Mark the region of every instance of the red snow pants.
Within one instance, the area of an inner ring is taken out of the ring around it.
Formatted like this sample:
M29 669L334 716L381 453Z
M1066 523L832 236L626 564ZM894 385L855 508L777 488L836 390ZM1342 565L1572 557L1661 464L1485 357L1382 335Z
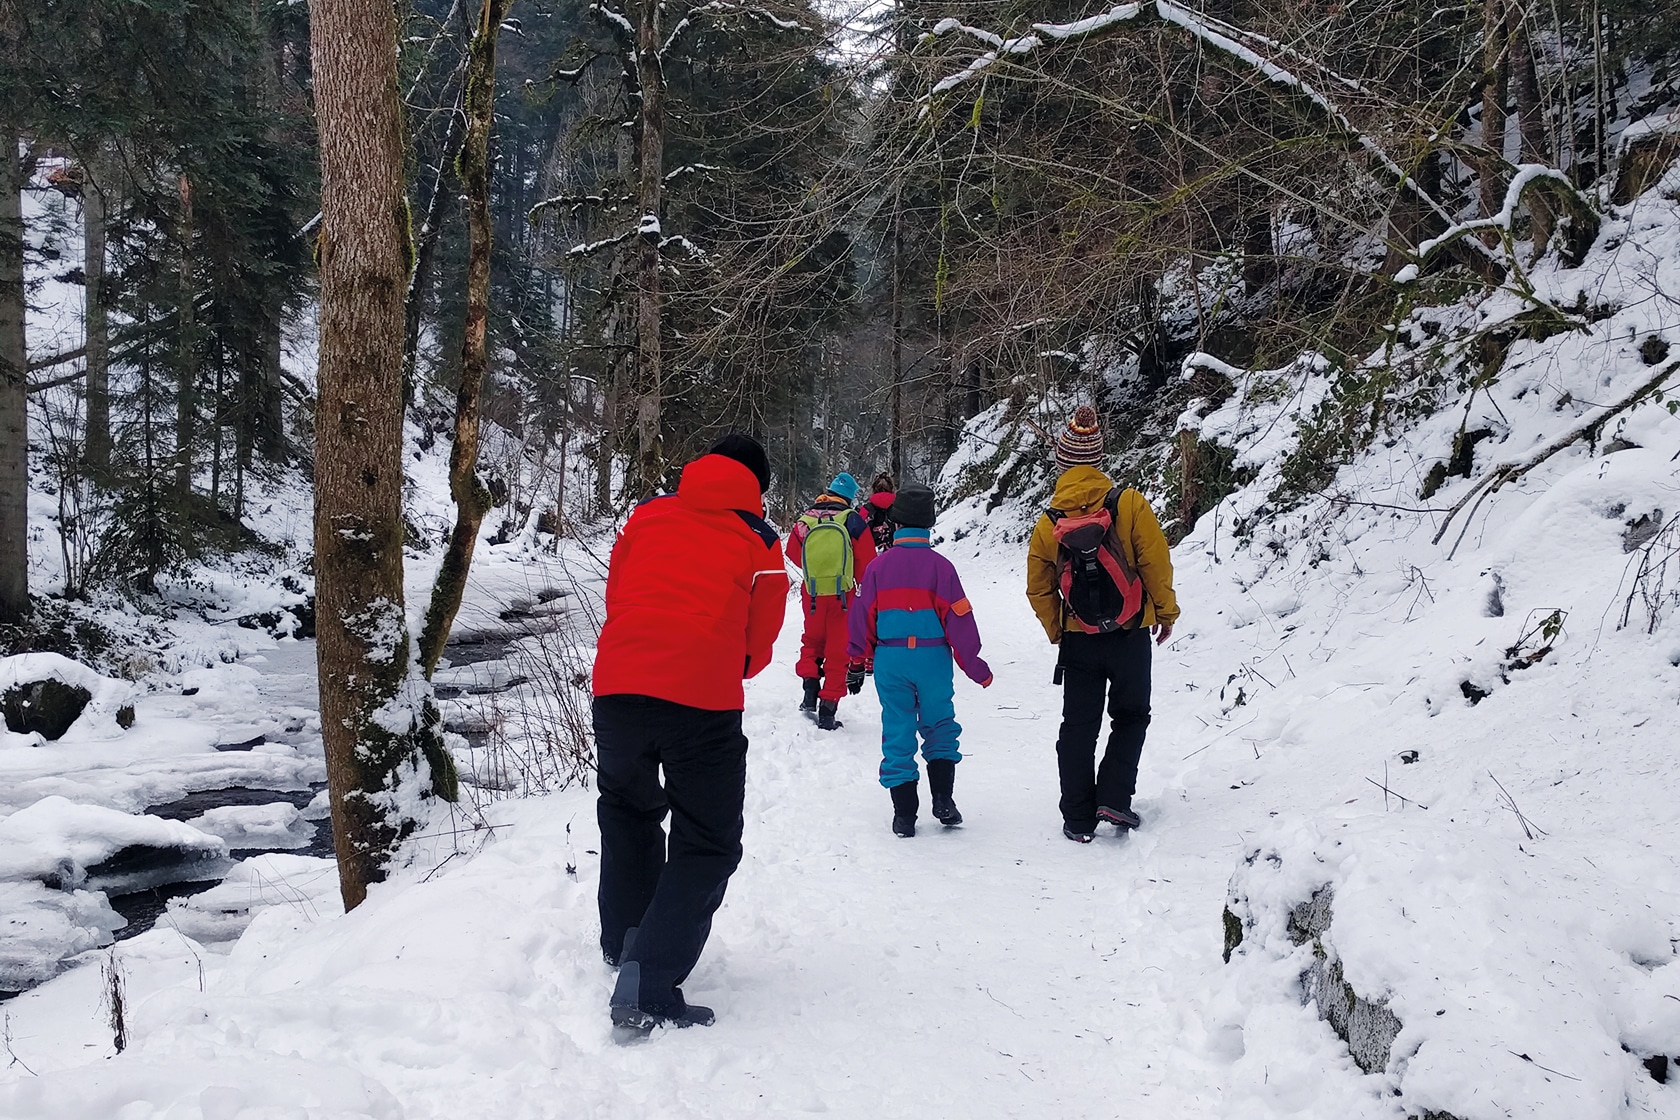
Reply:
M849 616L847 609L855 598L855 591L847 593L843 600L841 596L819 596L814 601L808 591L801 589L802 616L804 621L800 656L795 670L801 679L812 679L819 676L818 660L822 662L820 673L823 679L819 694L819 699L837 701L845 694L848 665L847 649Z

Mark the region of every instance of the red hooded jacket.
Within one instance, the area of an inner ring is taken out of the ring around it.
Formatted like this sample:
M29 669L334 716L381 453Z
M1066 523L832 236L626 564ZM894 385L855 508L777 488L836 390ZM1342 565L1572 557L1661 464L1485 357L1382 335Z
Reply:
M594 695L631 694L649 696L705 710L726 711L744 708L743 682L766 667L784 616L789 583L778 536L763 520L762 497L753 471L733 459L710 453L685 467L676 495L652 499L636 508L620 533L611 557L606 590L606 619L599 639L593 677Z

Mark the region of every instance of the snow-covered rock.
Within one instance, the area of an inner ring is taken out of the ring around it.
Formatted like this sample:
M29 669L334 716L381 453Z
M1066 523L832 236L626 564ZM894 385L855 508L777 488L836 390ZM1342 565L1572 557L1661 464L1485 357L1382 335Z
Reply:
M218 878L227 868L224 840L178 821L72 802L61 796L48 796L0 821L0 881L31 879L64 889L85 887L120 895L162 884Z
M1254 843L1232 881L1228 906L1244 929L1232 963L1268 984L1309 976L1320 1016L1333 1022L1357 1001L1398 1018L1374 1069L1412 1115L1444 1113L1467 1120L1512 1116L1613 1116L1647 1074L1634 1059L1680 1054L1680 963L1672 947L1680 937L1680 896L1591 863L1579 853L1527 843L1516 829L1466 829L1417 809L1404 812L1404 829L1381 817L1321 830L1301 819L1282 819Z
M7 745L61 739L99 740L119 737L135 721L133 704L138 691L132 683L106 677L79 662L55 653L35 652L0 658L0 706L4 706Z

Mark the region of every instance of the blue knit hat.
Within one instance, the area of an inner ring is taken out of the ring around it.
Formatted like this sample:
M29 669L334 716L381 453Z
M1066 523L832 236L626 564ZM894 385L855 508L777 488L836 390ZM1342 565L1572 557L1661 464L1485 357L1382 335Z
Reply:
M843 472L835 477L828 488L830 492L850 503L855 501L860 488L858 483L849 473Z

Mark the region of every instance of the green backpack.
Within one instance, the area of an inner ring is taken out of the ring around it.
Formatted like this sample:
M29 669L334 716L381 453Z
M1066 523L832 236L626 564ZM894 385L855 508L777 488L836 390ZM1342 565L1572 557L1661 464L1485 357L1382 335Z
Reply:
M855 587L853 542L846 526L850 510L810 510L797 521L806 527L802 553L802 570L804 587L811 597L844 595Z

